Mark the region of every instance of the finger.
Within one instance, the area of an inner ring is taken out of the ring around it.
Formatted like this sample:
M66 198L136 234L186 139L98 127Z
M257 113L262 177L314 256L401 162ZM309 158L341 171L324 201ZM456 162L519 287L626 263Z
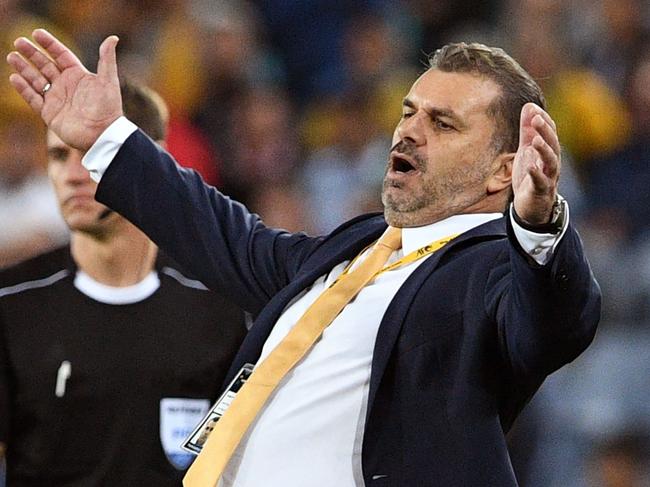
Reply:
M533 146L541 158L543 165L542 169L545 175L551 178L555 178L559 168L557 156L553 148L539 135L533 139Z
M525 104L522 108L520 116L519 141L520 147L528 146L531 144L532 140L536 134L536 131L533 126L533 119L542 109L537 105L531 102Z
M535 191L542 193L546 191L549 186L549 179L544 173L543 169L537 156L536 150L532 147L528 147L526 150L528 155L527 160L529 161L526 167L526 171L530 177Z
M61 71L71 67L80 67L85 69L80 60L66 46L55 37L47 31L43 29L38 29L33 32L32 36L37 43L45 49L45 50L56 63Z
M17 39L14 44L19 53L26 59L30 61L37 69L39 69L48 80L53 81L60 75L60 71L53 61L47 56L29 40L23 37Z
M39 70L25 60L21 55L14 51L7 56L7 61L22 78L27 82L40 94L44 88L49 82L49 80L45 78Z
M102 43L99 50L99 59L97 71L98 76L108 81L114 82L119 84L116 55L116 48L119 38L113 35L105 39Z
M43 106L43 98L40 93L36 92L29 82L23 78L20 74L14 73L9 76L10 83L19 94L32 108L35 112L40 113Z
M556 132L552 126L548 124L547 120L538 114L533 117L532 122L532 126L551 147L559 158L561 151L561 149L558 137Z
M539 115L556 131L556 125L554 121L548 113L542 108L538 105L532 102L527 102L521 110L527 112L531 120L535 115Z
M529 145L532 139L531 131L529 130L532 118L534 114L534 107L537 105L530 103L523 105L520 116L519 139L519 146L521 147Z
M555 122L549 114L543 109L540 107L536 107L538 108L537 113L539 115L551 126L554 131L557 131L557 127Z

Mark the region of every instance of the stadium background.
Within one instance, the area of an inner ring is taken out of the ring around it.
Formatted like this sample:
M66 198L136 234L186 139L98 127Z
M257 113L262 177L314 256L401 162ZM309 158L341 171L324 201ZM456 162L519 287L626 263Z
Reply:
M0 47L5 56L15 38L43 26L70 42L88 66L96 66L98 44L107 34L119 34L118 59L122 74L157 88L169 105L171 117L169 148L182 164L198 169L205 179L258 212L270 226L324 233L352 215L380 208L379 194L391 133L400 113L401 100L424 65L426 55L448 41L476 41L504 47L538 80L548 99L550 113L557 122L564 150L561 191L571 202L571 217L581 232L596 275L604 292L603 322L593 346L575 362L550 378L515 426L510 438L514 466L523 487L627 487L650 484L648 457L650 450L650 0L643 0L235 0L0 0ZM35 203L34 190L51 202L43 172L46 163L43 128L8 85L8 65L0 64L0 265L8 265L66 240L59 221Z

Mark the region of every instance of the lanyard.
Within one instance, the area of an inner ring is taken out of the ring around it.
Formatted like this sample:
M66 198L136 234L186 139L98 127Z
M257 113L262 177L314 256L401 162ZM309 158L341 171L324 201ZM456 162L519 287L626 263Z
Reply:
M414 262L438 250L444 246L460 234L454 234L435 241L417 249L406 255L397 261L381 269L374 274L373 279L384 272L390 271L400 267ZM332 285L350 271L350 269L361 255L367 250L376 244L376 241L365 248L349 263L341 274Z

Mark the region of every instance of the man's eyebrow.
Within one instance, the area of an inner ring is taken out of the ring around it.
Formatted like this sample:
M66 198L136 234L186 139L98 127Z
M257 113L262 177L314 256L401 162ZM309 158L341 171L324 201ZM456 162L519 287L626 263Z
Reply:
M443 108L435 107L423 107L423 108L431 118L442 117L450 118L455 122L461 125L466 125L458 115L452 110ZM407 97L403 99L403 106L409 108L416 109L415 103Z
M402 105L405 107L411 108L415 108L415 106L413 102L407 97L406 96L403 100Z
M64 146L52 146L47 148L47 153L50 155L58 155L67 152L68 148Z

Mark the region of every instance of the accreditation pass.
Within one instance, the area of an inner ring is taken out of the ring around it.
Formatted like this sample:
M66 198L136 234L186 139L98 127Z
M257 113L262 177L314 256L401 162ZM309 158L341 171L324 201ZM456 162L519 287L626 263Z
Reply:
M214 426L222 416L232 402L237 393L245 383L253 372L254 364L245 364L228 386L225 391L211 408L204 418L199 422L197 426L181 445L183 449L191 453L198 455L201 451L208 437L214 428Z

